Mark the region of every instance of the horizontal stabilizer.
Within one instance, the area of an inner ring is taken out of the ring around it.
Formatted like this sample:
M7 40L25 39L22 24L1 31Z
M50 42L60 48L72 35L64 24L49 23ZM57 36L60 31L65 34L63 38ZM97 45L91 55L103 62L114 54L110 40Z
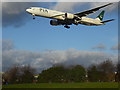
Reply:
M106 23L107 22L114 21L116 19L111 19L109 20L103 21L100 23Z

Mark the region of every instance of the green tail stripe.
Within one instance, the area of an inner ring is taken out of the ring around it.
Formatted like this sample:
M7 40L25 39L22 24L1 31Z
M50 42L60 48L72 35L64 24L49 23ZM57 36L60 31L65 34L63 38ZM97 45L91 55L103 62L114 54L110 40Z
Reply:
M103 11L96 17L99 18L102 22L104 15L105 11Z

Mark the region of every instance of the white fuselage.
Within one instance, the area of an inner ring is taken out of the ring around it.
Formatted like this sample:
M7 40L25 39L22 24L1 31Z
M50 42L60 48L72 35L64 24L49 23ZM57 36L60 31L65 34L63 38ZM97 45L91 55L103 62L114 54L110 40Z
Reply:
M80 23L80 24L89 25L103 25L103 23L101 23L101 21L97 19L94 19L86 17L82 17Z
M60 20L64 20L65 18L65 12L62 12L48 9L36 7L32 7L28 9L26 9L26 11L34 16L40 16L48 18L56 19ZM104 24L100 22L102 21L98 19L94 19L86 17L80 17L82 18L78 21L76 21L80 24L87 25L102 25ZM67 13L72 20L72 16L74 16L74 14L68 13Z

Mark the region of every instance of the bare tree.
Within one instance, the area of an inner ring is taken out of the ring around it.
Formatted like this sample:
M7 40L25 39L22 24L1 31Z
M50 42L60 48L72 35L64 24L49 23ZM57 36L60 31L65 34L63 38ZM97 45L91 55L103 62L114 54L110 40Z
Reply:
M14 66L8 70L3 74L3 78L5 82L12 83L16 83L19 76L19 67L15 65L16 66Z
M23 83L29 83L33 82L35 71L36 70L29 65L26 66L22 67L21 66L20 73L20 77L21 75L20 80L21 78L20 82Z
M103 81L113 81L115 78L115 66L112 62L112 61L108 59L108 60L105 61L99 64L97 68L98 68L98 71L100 71L102 76L101 79Z
M29 66L20 66L16 65L14 66L8 70L3 74L3 77L4 81L11 84L16 83L31 83L33 81L34 77L35 69L28 65Z

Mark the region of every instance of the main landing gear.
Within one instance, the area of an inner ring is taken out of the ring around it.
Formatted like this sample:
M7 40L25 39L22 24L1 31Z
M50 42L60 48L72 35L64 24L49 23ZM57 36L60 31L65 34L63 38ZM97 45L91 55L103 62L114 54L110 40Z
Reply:
M63 26L68 29L71 28L67 25Z

